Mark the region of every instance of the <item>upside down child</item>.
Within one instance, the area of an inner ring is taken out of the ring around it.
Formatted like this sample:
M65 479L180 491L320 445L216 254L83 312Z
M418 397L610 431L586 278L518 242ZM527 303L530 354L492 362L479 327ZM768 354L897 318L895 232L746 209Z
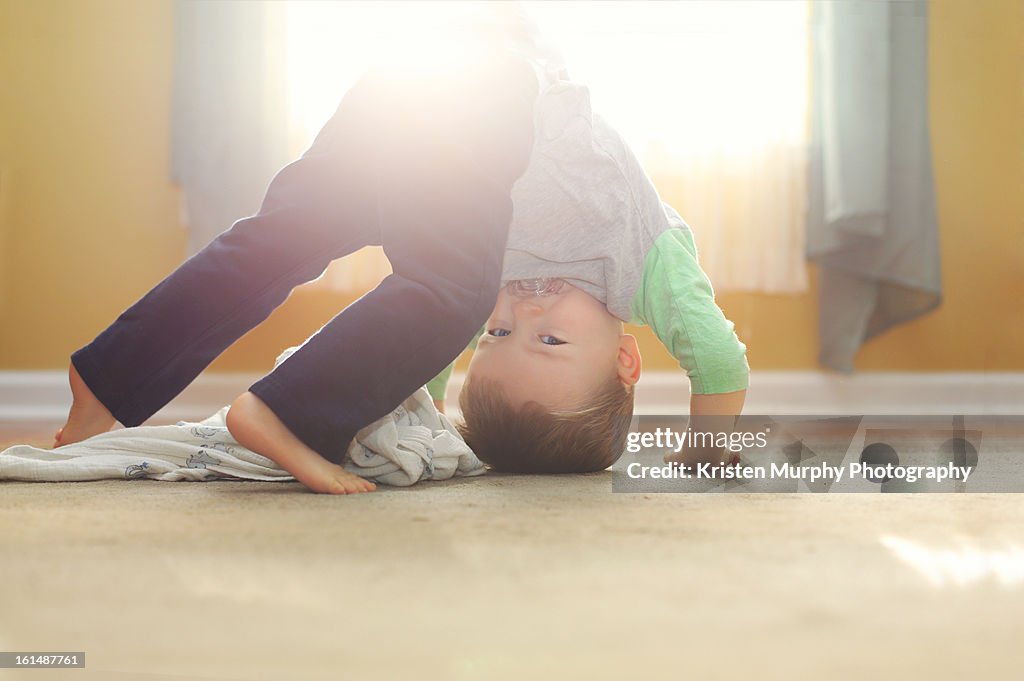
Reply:
M518 24L489 39L465 40L460 59L437 64L428 82L403 65L374 67L349 91L308 152L276 175L257 215L238 221L133 305L91 343L72 354L69 375L74 401L66 425L55 435L55 446L71 444L121 424L138 426L179 393L223 350L270 314L294 287L318 277L331 261L368 245L382 245L394 273L327 323L286 360L232 402L226 425L238 443L271 459L316 493L352 493L372 490L374 486L338 465L354 433L388 412L432 378L435 399L454 359L483 327L460 403L464 413L463 436L481 459L500 469L543 472L596 470L607 466L622 452L641 362L635 339L622 332L622 321L647 323L687 371L691 384L691 414L739 414L747 385L745 351L715 301L686 224L659 196L622 139L590 110L587 88L571 81L557 59L541 47L527 24Z

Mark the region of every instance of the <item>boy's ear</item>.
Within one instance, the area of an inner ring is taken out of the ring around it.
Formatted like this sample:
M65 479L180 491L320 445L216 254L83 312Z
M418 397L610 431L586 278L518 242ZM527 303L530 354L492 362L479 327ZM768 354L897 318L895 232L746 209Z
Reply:
M617 367L619 378L623 385L628 387L636 384L640 377L642 365L641 357L636 338L630 334L622 334L617 355Z

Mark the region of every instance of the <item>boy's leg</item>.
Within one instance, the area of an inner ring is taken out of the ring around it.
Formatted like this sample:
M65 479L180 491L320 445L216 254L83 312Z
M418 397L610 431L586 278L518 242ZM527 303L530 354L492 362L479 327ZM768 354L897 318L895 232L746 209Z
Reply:
M318 277L332 260L365 246L380 243L375 185L379 119L373 103L376 98L374 82L362 81L352 89L305 156L281 170L272 181L258 215L241 220L181 266L125 312L91 343L72 354L71 380L76 403L54 445L69 444L110 428L112 417L129 427L144 422L188 385L216 356L280 305L294 287Z
M533 107L538 85L531 67L521 60L507 60L484 66L448 89L438 84L419 101L408 102L407 118L383 148L378 192L382 242L395 272L369 293L345 309L271 373L249 388L301 442L331 462L340 463L355 432L386 414L450 363L466 346L491 312L499 289L504 250L512 214L511 187L526 168L533 139Z

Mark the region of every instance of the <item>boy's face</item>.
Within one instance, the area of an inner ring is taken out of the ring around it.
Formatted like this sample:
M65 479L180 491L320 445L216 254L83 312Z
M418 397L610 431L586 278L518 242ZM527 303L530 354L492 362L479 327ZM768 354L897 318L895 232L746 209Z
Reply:
M578 288L567 284L555 295L519 297L502 288L473 356L469 369L471 375L490 379L500 384L514 408L528 401L534 401L549 409L570 409L585 402L613 375L617 374L624 386L633 385L639 377L640 360L634 337L623 333L621 322L607 311L604 305Z

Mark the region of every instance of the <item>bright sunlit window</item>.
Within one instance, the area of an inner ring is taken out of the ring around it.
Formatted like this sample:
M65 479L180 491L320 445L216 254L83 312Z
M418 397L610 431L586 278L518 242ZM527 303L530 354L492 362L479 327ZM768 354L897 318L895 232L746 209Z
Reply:
M678 189L668 198L697 232L704 266L719 290L802 291L806 286L803 252L803 179L808 77L808 4L803 0L689 1L678 2L521 2L543 36L561 52L571 78L590 86L593 110L606 118L626 139L656 183L675 181ZM392 51L416 51L416 39L466 11L472 2L288 2L287 7L287 54L292 150L304 149L372 58Z
M463 15L473 3L460 2L372 1L331 2L303 0L292 0L286 4L287 46L287 86L293 142L305 147L334 111L345 92L374 60L405 56L428 57L419 53L419 38Z
M738 154L768 142L798 142L804 134L807 73L806 36L807 6L799 0L693 1L680 2L521 2L546 37L562 51L572 77L590 86L594 108L618 128L641 156L720 153ZM288 75L291 117L307 142L332 113L342 95L374 55L415 45L415 36L458 15L465 2L321 2L288 2Z

